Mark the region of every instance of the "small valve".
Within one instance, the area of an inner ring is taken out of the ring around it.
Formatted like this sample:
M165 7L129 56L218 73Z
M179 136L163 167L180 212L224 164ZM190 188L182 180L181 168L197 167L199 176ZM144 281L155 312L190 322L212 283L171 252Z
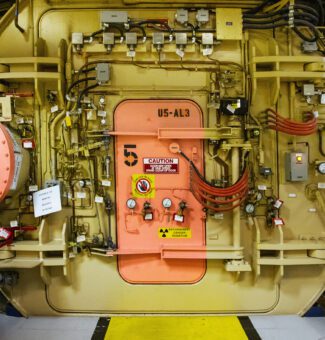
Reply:
M149 221L153 220L153 213L152 208L150 202L148 202L146 201L143 206L143 208L142 212L143 218L145 221Z
M185 201L181 201L179 204L179 207L177 213L174 214L173 219L176 222L183 223L185 218L184 215L184 211L187 207L187 205Z

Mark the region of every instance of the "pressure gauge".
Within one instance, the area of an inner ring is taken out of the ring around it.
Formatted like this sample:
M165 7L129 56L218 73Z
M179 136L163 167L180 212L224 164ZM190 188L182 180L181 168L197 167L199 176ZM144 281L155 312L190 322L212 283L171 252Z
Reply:
M167 198L164 198L162 202L163 207L166 208L166 209L171 207L172 203L171 199Z
M136 206L136 201L133 199L131 198L127 200L126 204L129 209L134 209Z
M317 170L318 168L319 173L324 175L325 173L325 162L321 162L323 163L318 164Z
M247 203L245 207L245 212L248 214L253 214L255 211L255 205L251 203Z

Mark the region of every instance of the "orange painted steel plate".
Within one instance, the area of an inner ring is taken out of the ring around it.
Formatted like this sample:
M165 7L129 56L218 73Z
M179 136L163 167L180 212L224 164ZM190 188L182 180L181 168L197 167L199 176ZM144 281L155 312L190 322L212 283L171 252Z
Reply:
M185 129L202 127L202 113L198 105L191 100L127 100L120 103L115 110L114 119L114 130L120 132L116 137L115 151L116 155L117 235L118 249L118 267L120 275L127 281L131 283L194 283L198 281L204 276L206 269L206 262L203 258L198 259L194 253L191 259L164 259L161 255L162 248L170 246L176 247L205 247L205 226L204 213L200 205L189 190L189 165L181 156L170 151L170 146L173 140L159 140L156 134L159 128L178 128ZM203 145L201 140L194 139L176 140L181 150L192 158L199 169L203 172ZM174 222L174 216L178 211L179 204L183 199L189 207L184 210L184 222ZM135 199L137 204L134 209L127 208L126 201L131 198ZM167 209L163 207L162 202L165 197L172 200L172 206ZM146 201L150 204L150 209L146 211L143 206ZM132 131L132 135L123 134ZM144 220L146 216L153 219Z
M15 163L14 146L10 135L6 127L2 124L0 124L0 202L3 200L10 190L11 185L14 177L15 167Z

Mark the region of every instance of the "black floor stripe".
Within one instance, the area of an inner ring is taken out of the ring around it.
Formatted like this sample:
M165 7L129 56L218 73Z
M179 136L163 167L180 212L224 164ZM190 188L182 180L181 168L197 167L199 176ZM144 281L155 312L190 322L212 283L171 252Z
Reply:
M254 326L249 318L250 317L238 317L239 320L249 340L262 340L258 333L254 327Z
M100 317L98 321L92 337L91 340L104 340L106 333L108 327L110 322L111 318Z

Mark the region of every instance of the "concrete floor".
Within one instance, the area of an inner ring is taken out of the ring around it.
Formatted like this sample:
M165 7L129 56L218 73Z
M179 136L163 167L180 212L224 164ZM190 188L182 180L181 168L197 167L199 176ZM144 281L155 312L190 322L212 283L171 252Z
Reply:
M4 315L0 315L0 340L90 340L97 323L98 317L31 317L27 319L10 317ZM302 318L298 316L288 315L290 316L254 316L250 318L253 324L260 336L263 340L325 340L325 318ZM154 340L160 340L158 333Z

